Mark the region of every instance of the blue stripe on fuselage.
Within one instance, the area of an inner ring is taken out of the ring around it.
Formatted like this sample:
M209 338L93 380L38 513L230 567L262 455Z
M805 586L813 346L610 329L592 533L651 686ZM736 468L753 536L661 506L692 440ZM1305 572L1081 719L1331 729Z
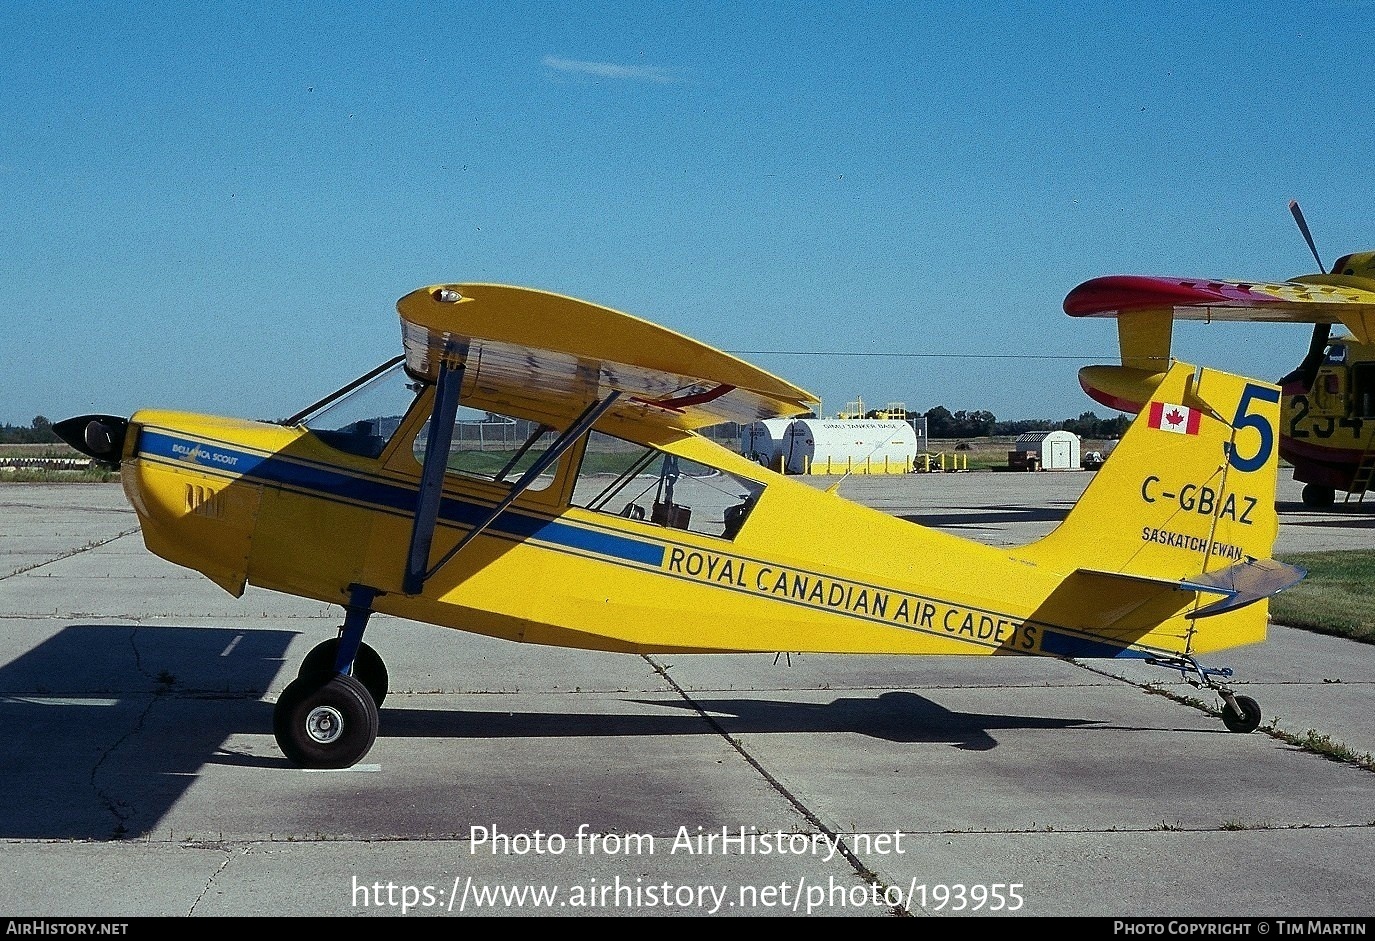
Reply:
M272 455L256 454L219 444L205 444L144 427L139 442L140 453L271 484L299 489L318 496L344 499L383 508L406 515L414 515L418 488L373 478L361 477ZM509 537L535 540L657 567L662 565L665 546L507 510L492 525L492 530ZM438 516L442 522L470 528L487 515L488 507L445 496Z
M1153 655L1145 651L1107 642L1074 636L1043 628L1041 644L1041 651L1052 656L1067 658L1101 659L1116 658L1145 658Z
M278 456L256 454L218 444L205 444L144 427L139 443L140 452L149 456L189 464L266 483L298 489L322 499L343 499L380 508L405 516L414 515L418 488L377 478L355 476L323 466L307 464ZM626 561L662 568L666 547L602 530L583 527L507 510L492 525L491 530L509 538L528 539ZM1043 624L1039 654L1063 658L1146 658L1154 654L1142 649L1064 633ZM438 517L443 522L469 528L485 517L488 507L445 496Z

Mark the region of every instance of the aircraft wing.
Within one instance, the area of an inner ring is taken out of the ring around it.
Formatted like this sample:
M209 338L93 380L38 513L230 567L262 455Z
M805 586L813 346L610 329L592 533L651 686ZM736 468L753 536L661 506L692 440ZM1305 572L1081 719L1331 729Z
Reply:
M804 414L819 404L817 397L730 355L668 329L630 315L573 298L527 288L493 284L447 284L418 289L398 300L407 370L416 378L434 382L441 362L465 363L464 396L499 409L510 402L532 405L540 412L571 417L613 389L620 394L609 415L684 430L726 422L746 422Z
M1168 312L1173 319L1188 320L1343 324L1363 343L1375 336L1375 291L1369 290L1369 279L1335 275L1311 275L1279 283L1270 283L1126 275L1094 278L1077 286L1065 297L1064 311L1074 317L1122 317L1154 311Z

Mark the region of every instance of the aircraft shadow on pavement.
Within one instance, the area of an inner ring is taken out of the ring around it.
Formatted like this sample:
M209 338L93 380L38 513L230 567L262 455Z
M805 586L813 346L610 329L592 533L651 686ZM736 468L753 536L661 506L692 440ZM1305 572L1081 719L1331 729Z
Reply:
M271 735L272 706L263 695L279 674L294 631L91 624L71 626L0 669L0 784L0 838L104 840L134 838L152 832L208 765L294 770L284 757L246 754L228 744L233 735ZM910 691L888 691L876 696L848 696L817 703L739 697L685 700L667 696L626 699L640 706L663 707L667 712L557 713L499 710L479 711L399 707L401 693L383 702L380 738L489 739L850 732L901 744L943 744L977 752L998 747L992 732L1010 729L1065 729L1099 725L1094 720L955 712Z
M873 698L840 698L824 704L744 698L697 700L636 698L629 701L642 705L669 707L679 715L570 714L497 711L441 711L394 709L383 704L381 737L438 737L479 738L642 736L718 734L712 725L729 734L825 733L848 732L904 744L942 743L968 750L990 750L998 745L989 730L1008 729L1064 729L1096 724L1091 720L980 714L953 712L915 693L891 690ZM711 717L705 721L698 710Z
M1298 519L1291 516L1282 516L1281 525L1287 527L1304 527L1350 529L1375 529L1375 504L1364 504L1355 503L1343 505L1339 501L1337 505L1324 510L1316 510L1306 507L1300 502L1277 503L1277 511L1282 514L1322 514L1317 518L1308 518Z
M89 624L70 626L0 669L0 793L0 838L109 839L138 834L156 823L181 796L230 735L252 728L271 730L270 707L260 700L283 664L283 655L296 633L288 631Z

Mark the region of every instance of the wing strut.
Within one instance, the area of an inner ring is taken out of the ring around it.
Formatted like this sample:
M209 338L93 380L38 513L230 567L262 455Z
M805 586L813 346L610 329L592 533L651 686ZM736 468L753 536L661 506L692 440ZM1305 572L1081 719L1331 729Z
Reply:
M452 366L446 361L441 363L436 383L435 400L430 420L415 515L402 589L407 595L419 594L426 578L425 571L434 534L442 495L443 478L447 465L465 367L462 362Z
M580 439L620 396L619 390L612 390L602 399L592 401L574 423L561 434L515 483L509 493L490 510L431 568L424 570L423 565L427 557L434 530L434 518L430 521L418 567L415 571L409 566L416 561L414 540L404 588L408 594L417 594L428 580L488 527L523 493L574 444ZM429 473L430 455L427 449L424 474ZM416 529L418 534L422 520L417 514ZM422 475L422 498L424 494L424 479ZM438 482L442 487L442 471ZM444 449L447 455L447 441ZM452 415L448 424L452 425ZM438 508L436 501L435 516Z

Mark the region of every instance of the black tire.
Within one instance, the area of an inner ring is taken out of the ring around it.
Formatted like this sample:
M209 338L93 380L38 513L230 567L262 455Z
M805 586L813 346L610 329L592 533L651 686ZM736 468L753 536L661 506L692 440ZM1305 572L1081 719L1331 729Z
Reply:
M1234 696L1236 704L1242 711L1242 715L1236 715L1228 704L1224 703L1222 714L1223 722L1230 731L1238 733L1249 733L1254 731L1259 727L1261 720L1261 710L1256 700L1247 696Z
M288 759L300 767L311 769L334 769L351 767L364 757L372 747L378 733L379 721L377 708L368 690L353 676L335 674L322 682L318 676L299 677L285 688L274 709L274 735L279 747Z
M1323 509L1330 508L1335 503L1335 491L1333 487L1309 483L1302 490L1302 501L1305 506L1316 509Z
M389 675L384 662L379 654L366 643L361 643L353 666L352 675L361 682L371 695L377 708L381 707L389 690ZM298 678L310 675L322 680L333 674L340 640L335 638L317 644L304 658L298 670Z

